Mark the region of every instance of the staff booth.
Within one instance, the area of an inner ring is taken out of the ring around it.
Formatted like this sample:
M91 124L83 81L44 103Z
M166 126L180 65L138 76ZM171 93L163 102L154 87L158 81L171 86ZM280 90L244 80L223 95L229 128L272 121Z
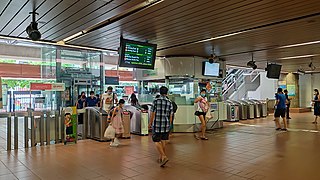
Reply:
M178 109L175 115L174 124L174 132L194 132L199 130L199 120L194 114L196 109L195 106L194 101L199 95L201 89L207 89L207 98L211 105L211 112L212 117L208 119L207 128L210 129L219 128L223 127L223 121L226 117L226 108L221 98L222 88L222 80L225 75L226 66L224 61L219 61L214 64L216 67L215 71L213 75L205 74L205 65L209 60L198 57L174 57L170 58L158 58L155 62L155 70L147 70L135 69L135 77L139 82L139 93L138 98L141 103L150 104L158 93L157 90L163 85L169 88L169 93L168 97L177 104ZM209 65L213 65L210 62Z

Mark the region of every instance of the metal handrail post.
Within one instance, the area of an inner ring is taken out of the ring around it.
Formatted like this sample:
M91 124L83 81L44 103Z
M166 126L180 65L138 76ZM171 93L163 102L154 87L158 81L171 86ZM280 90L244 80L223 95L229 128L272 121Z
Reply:
M35 123L36 125L35 120L33 113L31 113L31 147L34 147L36 145L35 136Z
M28 126L28 122L29 118L30 117L26 116L24 118L24 142L25 146L23 147L28 148L29 146L29 139Z
M16 115L14 118L14 149L18 149L18 118Z
M59 139L59 111L55 111L55 119L54 117L55 123L55 144L57 144Z
M61 116L61 122L60 120L61 125L61 129L60 134L61 132L61 138L63 144L65 141L65 131L64 133L65 129L64 118L65 111L62 111Z
M5 118L7 121L7 151L11 150L11 118L12 114L10 113L4 112L6 113L0 113L0 118Z
M8 116L7 119L7 150L11 150L11 116Z
M46 120L45 124L46 128L46 145L50 145L50 128L51 116L51 112L48 111L44 112L46 113Z
M88 133L88 113L89 109L87 107L86 109L83 116L84 116L83 121L83 128L82 135L82 139L87 139Z
M40 140L40 145L43 146L44 144L44 116L42 112L41 111L39 125Z

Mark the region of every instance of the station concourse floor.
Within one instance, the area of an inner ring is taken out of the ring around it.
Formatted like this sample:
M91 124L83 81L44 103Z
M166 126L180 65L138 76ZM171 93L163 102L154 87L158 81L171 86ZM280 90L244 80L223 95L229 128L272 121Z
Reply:
M196 140L191 133L176 133L167 146L167 153L170 160L165 168L160 168L156 161L158 157L150 136L139 136L133 135L131 139L121 140L122 144L119 148L110 148L108 142L98 142L91 140L80 141L76 144L65 145L61 144L8 151L0 150L0 179L26 179L35 180L40 179L65 180L77 180L88 179L97 180L112 179L119 180L124 179L147 180L191 180L195 179L222 180L254 179L311 180L320 180L319 166L320 158L320 136L319 132L320 126L312 124L313 118L312 113L302 113L300 114L293 114L289 124L289 132L275 132L272 114L264 119L241 121L237 123L225 123L225 127L208 134L209 141Z

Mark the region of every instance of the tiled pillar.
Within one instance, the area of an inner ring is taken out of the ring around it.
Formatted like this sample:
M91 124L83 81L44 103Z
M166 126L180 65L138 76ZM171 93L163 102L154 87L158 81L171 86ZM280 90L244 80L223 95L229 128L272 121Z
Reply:
M290 96L292 99L291 103L291 107L296 108L298 108L300 103L299 90L299 75L297 74L289 73L285 76L285 80L287 85L287 89L289 92L290 95L290 90L293 88L289 88L291 87L289 86L294 87L295 91L294 96Z

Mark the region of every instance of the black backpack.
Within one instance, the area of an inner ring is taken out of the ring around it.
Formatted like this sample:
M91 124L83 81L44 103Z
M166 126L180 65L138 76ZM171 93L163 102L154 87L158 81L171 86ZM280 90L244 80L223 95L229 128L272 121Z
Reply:
M177 104L173 101L172 100L173 111L175 114L178 108Z

